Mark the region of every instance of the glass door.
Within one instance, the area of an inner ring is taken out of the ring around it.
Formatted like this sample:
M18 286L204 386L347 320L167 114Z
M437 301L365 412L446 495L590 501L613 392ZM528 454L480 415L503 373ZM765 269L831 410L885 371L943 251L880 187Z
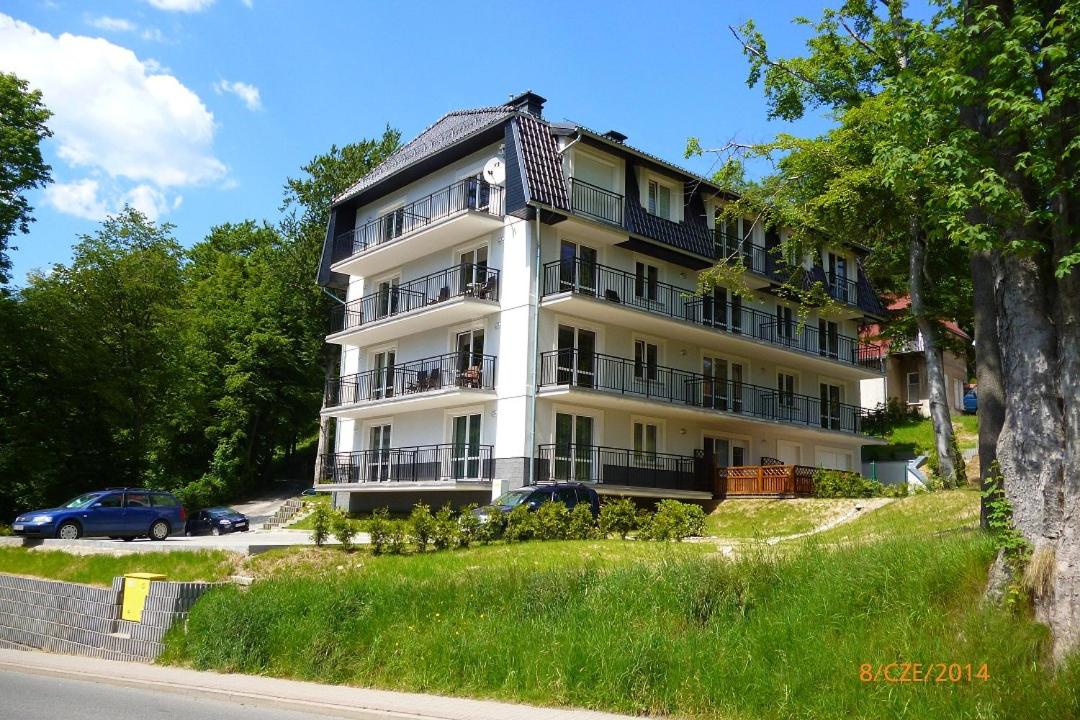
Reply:
M820 408L821 427L832 429L840 429L840 414L841 392L840 386L824 383L820 383Z
M459 292L471 295L478 296L487 280L488 256L488 246L484 246L463 252L460 257Z
M703 360L702 404L704 408L727 410L728 406L727 369L727 360L718 357L705 356Z
M711 294L706 294L702 296L702 320L703 324L709 327L727 328L727 292L725 288L719 287L714 287Z
M711 467L716 468L741 467L746 465L748 454L746 444L744 440L705 436L703 443L703 453L707 463L711 463Z
M561 480L595 481L593 472L594 464L593 430L594 426L593 417L573 415L566 413L556 413L555 430L554 477Z
M480 477L481 465L480 448L481 414L476 414L453 417L453 440L451 458L451 477L455 479L476 479Z
M378 290L376 306L376 317L380 318L395 314L399 311L399 278L383 281L378 284Z
M826 356L836 359L839 354L839 336L838 323L831 321L819 320L819 355Z
M596 372L595 365L595 332L563 325L559 325L557 334L558 348L557 380L557 384L573 384L583 387L595 387Z
M394 369L396 352L392 350L378 352L373 355L371 386L371 399L390 398L394 393Z
M367 481L372 482L381 482L390 480L391 462L390 444L391 440L391 425L372 426L369 431L369 437L367 473Z
M597 293L597 253L595 249L569 241L563 240L560 246L560 291L573 290L593 295Z
M471 387L480 387L482 378L484 345L484 329L474 329L460 333L456 336L457 370L460 385Z

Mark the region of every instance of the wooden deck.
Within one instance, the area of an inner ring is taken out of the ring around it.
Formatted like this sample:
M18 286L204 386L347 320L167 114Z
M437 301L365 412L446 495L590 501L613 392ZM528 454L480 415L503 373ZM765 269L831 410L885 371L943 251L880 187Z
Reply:
M714 484L715 494L720 497L759 496L786 497L805 496L813 494L813 474L817 468L801 465L768 464L764 465L716 468Z

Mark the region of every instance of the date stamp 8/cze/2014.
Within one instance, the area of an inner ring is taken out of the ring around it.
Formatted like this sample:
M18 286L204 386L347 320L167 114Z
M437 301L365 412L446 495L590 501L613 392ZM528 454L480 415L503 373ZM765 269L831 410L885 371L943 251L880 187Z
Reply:
M859 680L864 683L883 682L893 684L929 684L948 683L953 684L983 682L989 681L990 675L987 664L959 663L943 663L892 662L888 663L862 663L859 667Z

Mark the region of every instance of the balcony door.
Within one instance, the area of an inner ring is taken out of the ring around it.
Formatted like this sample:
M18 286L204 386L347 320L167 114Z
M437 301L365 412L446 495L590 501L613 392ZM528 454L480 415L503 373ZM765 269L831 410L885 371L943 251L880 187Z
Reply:
M818 349L820 355L829 357L835 359L839 357L839 328L837 322L823 320L819 320L818 327L819 331L818 342Z
M826 252L827 269L828 279L833 288L833 297L844 302L853 303L855 298L849 296L848 267L848 263L846 258L831 252Z
M593 451L594 437L594 420L591 416L556 413L555 424L554 478L561 480L569 480L590 481L595 479Z
M455 416L452 422L451 478L456 479L476 479L480 477L481 473L480 440L481 434L481 413L467 415Z
M474 367L479 372L483 369L483 361L485 333L483 329L478 328L459 333L456 337L457 369L458 373L463 373Z
M707 467L722 468L746 466L748 454L746 441L742 440L708 435L703 438L703 452Z
M704 356L703 363L702 403L704 407L726 411L739 412L743 411L744 375L744 367L742 363L715 356Z
M470 292L470 288L479 289L487 282L488 254L488 246L483 246L460 253L459 292L463 294Z
M394 388L396 352L392 349L373 353L372 360L371 399L390 398L394 393Z
M831 429L841 429L841 412L842 390L840 386L828 383L820 383L820 421L821 427Z
M563 239L560 245L560 271L559 275L560 291L575 291L593 295L597 294L597 251L590 247Z
M596 334L592 331L559 324L557 334L558 345L556 382L561 385L572 384L582 387L595 387L596 375Z
M798 415L796 400L796 396L797 380L795 375L791 373L781 371L777 373L778 409L779 419L790 421L795 420Z
M377 318L380 318L399 313L400 291L398 290L400 281L398 277L378 282L378 287L375 312Z
M391 464L391 424L373 426L369 428L369 437L367 457L367 482L381 482L390 480Z
M778 304L776 308L776 332L775 334L776 342L787 345L792 343L795 333L796 324L791 307Z

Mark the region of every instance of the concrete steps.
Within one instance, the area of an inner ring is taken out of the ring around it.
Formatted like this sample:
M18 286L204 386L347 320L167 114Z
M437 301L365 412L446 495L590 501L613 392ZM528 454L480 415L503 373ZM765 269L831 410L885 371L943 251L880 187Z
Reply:
M283 503L267 521L263 523L262 529L269 530L279 528L292 522L303 509L303 501L299 498L291 498Z

